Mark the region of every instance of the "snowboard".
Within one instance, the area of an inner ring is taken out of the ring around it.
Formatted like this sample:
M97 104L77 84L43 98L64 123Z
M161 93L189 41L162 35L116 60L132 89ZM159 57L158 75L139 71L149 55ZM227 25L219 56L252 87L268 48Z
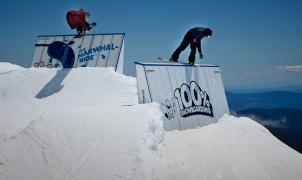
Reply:
M183 62L179 62L171 61L169 59L162 57L158 57L159 60L172 63L184 64L185 65L190 65L194 66L194 64L187 63Z
M78 33L78 34L73 37L75 38L80 38L84 36L85 36L86 32L82 32L84 33ZM89 30L90 30L98 24L94 22L89 25Z

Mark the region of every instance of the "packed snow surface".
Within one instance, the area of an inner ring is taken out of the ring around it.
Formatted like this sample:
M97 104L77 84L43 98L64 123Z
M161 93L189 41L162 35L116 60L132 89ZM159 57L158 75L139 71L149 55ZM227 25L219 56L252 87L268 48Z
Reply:
M108 180L131 179L139 180L146 179L182 180L215 179L302 179L302 155L292 149L278 140L265 128L249 118L238 118L226 115L216 123L203 127L182 131L164 131L161 112L157 103L138 104L137 98L136 81L133 77L129 77L119 74L109 68L82 68L58 70L42 68L36 69L32 68L26 69L7 63L0 63L0 180L64 180L101 179Z

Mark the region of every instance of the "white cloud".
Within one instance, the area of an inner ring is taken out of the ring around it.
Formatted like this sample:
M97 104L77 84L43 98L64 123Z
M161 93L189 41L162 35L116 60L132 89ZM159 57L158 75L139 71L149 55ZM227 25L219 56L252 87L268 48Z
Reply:
M286 65L284 66L279 66L276 68L282 72L293 73L301 73L302 71L302 65L298 65L292 66Z
M266 70L264 71L259 71L249 72L245 72L246 75L251 76L256 76L269 75L273 75L277 73L277 71Z
M284 73L302 73L302 65L296 65L292 66L288 65L283 65L285 66L277 66L275 69L271 70L267 70L251 72L245 72L246 75L251 76L255 76L270 75L274 75Z
M251 118L252 119L253 119L262 125L267 127L276 128L288 128L287 121L286 117L284 117L280 119L269 119L265 120L261 119L256 116L252 114L251 114L247 116Z
M280 120L263 120L261 121L260 119L259 123L263 125L263 126L275 128L285 128L287 127L286 123L286 119L284 118Z

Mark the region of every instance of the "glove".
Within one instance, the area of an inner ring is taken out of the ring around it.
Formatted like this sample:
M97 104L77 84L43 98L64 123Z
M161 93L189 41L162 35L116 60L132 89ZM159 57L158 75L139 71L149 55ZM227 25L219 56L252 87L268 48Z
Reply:
M88 30L91 30L95 25L96 27L96 23L94 22L90 24L88 28Z
M204 58L202 57L204 57L202 53L200 53L199 58L202 59Z

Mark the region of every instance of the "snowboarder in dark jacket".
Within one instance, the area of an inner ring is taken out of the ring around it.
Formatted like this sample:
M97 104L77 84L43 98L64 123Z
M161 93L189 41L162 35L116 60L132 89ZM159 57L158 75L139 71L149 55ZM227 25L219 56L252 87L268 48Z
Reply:
M172 55L170 59L170 61L172 61L177 62L179 58L180 53L187 48L187 47L190 43L190 47L191 51L188 60L190 64L194 64L195 61L196 47L198 51L201 59L203 58L203 54L201 50L201 40L205 37L210 38L208 37L212 36L212 30L209 28L200 27L196 27L189 30L184 37L183 40L179 46Z
M66 15L66 19L71 29L76 29L79 37L83 36L86 32L96 25L96 23L92 23L90 24L85 20L88 19L90 17L90 13L88 12L86 12L82 9L78 10L80 11L72 10L68 11Z

